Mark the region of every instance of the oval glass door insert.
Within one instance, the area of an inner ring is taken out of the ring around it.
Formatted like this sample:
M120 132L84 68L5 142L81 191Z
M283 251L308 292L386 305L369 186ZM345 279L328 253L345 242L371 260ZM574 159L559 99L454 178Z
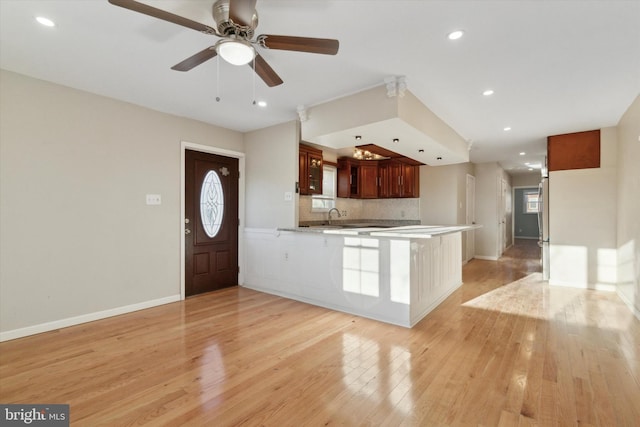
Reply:
M218 234L223 220L224 204L224 196L221 181L218 175L214 170L210 170L206 175L203 181L200 197L200 214L203 227L207 235L212 238Z

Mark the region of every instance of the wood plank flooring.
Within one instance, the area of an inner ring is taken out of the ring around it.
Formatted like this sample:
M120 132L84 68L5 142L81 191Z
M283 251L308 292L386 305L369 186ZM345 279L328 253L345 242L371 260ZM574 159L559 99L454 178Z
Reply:
M640 324L614 293L548 287L540 278L536 242L522 240L497 261L474 260L463 267L464 285L413 329L401 328L241 288L227 289L159 307L21 339L0 343L0 403L69 403L73 426L183 425L196 426L529 426L640 426Z

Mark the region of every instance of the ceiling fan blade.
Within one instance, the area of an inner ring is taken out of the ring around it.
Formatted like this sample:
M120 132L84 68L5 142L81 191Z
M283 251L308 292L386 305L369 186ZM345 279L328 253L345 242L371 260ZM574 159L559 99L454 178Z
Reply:
M337 54L339 47L339 41L334 39L311 38L305 37L286 36L276 35L259 35L257 40L261 46L272 49L295 51L333 55Z
M256 0L229 0L229 18L235 23L239 25L246 26L251 26L255 12Z
M170 68L177 71L188 71L195 67L212 58L217 55L214 45L201 51L177 64Z
M278 75L260 55L256 53L255 57L253 61L248 64L253 70L254 66L254 62L255 60L255 71L262 80L270 87L278 86L283 83L282 79Z
M118 6L153 17L199 31L207 34L218 35L215 29L211 27L189 19L148 5L134 0L107 0L112 4Z

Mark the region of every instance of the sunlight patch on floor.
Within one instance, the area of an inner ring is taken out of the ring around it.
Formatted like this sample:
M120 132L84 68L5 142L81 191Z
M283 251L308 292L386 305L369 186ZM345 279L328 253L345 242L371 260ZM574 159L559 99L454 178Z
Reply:
M622 304L617 295L607 292L579 289L575 288L550 286L542 280L542 273L533 273L523 278L493 290L466 302L462 306L500 312L505 314L530 317L545 320L553 320L560 316L567 317L560 320L581 326L606 327L613 329L618 329L624 325L612 323L603 324L602 318L616 318L616 311L622 308ZM586 314L573 317L566 316L566 312L573 313L584 313ZM584 308L584 310L573 310L570 306ZM610 317L606 313L612 313Z

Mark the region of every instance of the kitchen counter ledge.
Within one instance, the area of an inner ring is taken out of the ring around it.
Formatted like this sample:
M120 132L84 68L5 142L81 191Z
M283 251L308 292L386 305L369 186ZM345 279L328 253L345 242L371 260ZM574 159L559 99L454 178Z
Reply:
M257 290L320 306L411 328L462 284L461 234L479 227L475 225L467 226L408 225L387 228L375 227L372 223L358 224L352 228L343 223L342 225L281 228L275 229L244 229L246 256L244 286Z
M317 225L294 227L286 227L278 228L278 231L298 232L307 233L318 233L344 235L366 235L374 237L407 238L409 239L414 238L423 239L476 229L482 227L479 225L453 225L449 226L439 225L424 225L390 226L373 223L364 223L360 224L337 224Z

